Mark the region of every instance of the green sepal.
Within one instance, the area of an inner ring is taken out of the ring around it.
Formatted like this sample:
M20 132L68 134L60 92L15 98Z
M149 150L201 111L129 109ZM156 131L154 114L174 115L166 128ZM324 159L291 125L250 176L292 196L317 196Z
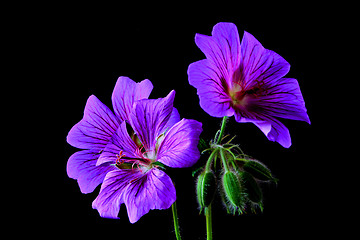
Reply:
M162 163L158 161L154 162L151 164L159 167L164 170L166 170L166 165L165 165Z
M200 152L203 152L205 150L210 148L210 147L209 143L204 140L205 139L200 138L198 145L198 148Z
M201 166L193 170L192 171L192 177L196 177L195 176L199 171L203 170L203 168L205 167Z
M129 163L125 162L121 164L115 164L115 166L119 169L132 169L134 167L132 163Z

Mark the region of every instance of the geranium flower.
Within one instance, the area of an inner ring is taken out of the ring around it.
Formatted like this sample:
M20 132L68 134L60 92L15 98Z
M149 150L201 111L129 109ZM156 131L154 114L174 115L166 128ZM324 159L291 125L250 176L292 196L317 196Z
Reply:
M172 167L189 167L197 161L200 155L197 146L198 139L202 130L201 123L194 120L180 119L179 113L173 106L175 91L171 92L166 98L154 100L146 100L152 89L151 83L148 79L136 84L130 78L120 77L113 92L112 99L115 114L94 96L89 98L85 108L83 119L70 130L67 139L68 143L83 150L73 154L68 160L67 169L68 176L78 180L80 190L84 193L90 193L102 182L100 193L93 203L93 208L97 209L102 217L117 218L121 203L126 203L130 222L134 223L151 209L164 209L169 208L176 198L175 188L169 176L160 169L165 165Z
M306 110L304 101L297 80L292 78L282 78L289 72L290 64L278 54L270 50L265 49L251 34L244 32L241 44L236 26L231 23L219 23L214 26L211 36L196 34L195 41L207 58L191 64L188 69L189 83L196 88L200 99L200 106L210 115L214 117L235 116L236 122L251 122L261 129L270 141L275 141L286 147L290 147L292 141L288 130L277 118L285 118L295 120L301 120L310 123Z
M176 199L175 188L169 176L161 170L161 165L177 168L190 167L199 159L200 155L197 145L199 140L199 136L202 130L201 123L194 120L183 119L179 121L178 114L171 114L174 112L173 103L175 94L173 90L166 98L153 100L147 99L138 101L130 115L129 121L122 122L98 160L97 165L109 163L113 170L107 173L98 196L93 203L93 208L97 209L102 217L117 218L121 203L126 205L130 222L134 223L151 209L168 209Z
M112 136L118 128L121 122L129 119L129 115L133 106L134 102L141 99L148 98L152 90L153 86L149 80L145 80L139 83L136 83L128 77L119 77L114 89L112 96L112 102L115 114L97 98L93 95L89 97L86 104L83 119L72 128L68 134L67 138L67 142L73 146L85 150L74 153L69 159L67 165L67 172L69 177L77 180L82 193L90 193L102 182L106 174L113 167L108 163L97 166L95 165L101 153L109 142Z

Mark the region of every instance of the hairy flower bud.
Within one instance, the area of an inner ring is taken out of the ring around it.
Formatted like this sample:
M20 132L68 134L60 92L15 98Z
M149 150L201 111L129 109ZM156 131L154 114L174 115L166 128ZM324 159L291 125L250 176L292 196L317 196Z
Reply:
M262 163L258 161L254 160L249 160L243 165L243 169L247 172L249 173L255 178L259 180L265 181L269 181L270 180L276 182L279 180L275 178L272 175L270 170Z
M227 206L232 208L235 215L236 210L240 210L239 211L241 214L246 204L244 189L241 182L239 178L234 172L228 171L223 175L222 182L225 195L226 199L228 202Z
M213 199L215 193L216 187L216 181L214 173L210 171L203 171L199 176L197 182L197 197L200 208L200 212L205 207L209 206Z
M246 189L247 197L248 199L254 203L259 204L261 208L262 199L263 197L262 192L259 186L252 176L252 175L247 172L240 172L239 174L245 189Z

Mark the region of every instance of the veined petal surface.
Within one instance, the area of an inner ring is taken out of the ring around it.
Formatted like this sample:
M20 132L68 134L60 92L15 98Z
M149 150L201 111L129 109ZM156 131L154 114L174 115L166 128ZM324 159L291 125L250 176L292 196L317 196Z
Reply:
M137 147L134 142L130 137L127 131L126 125L126 121L122 122L117 130L113 135L111 139L107 145L104 149L97 162L97 166L98 165L108 162L116 163L117 156L121 150L123 154L128 157L140 157L136 155Z
M112 96L112 102L115 113L122 121L129 119L129 115L132 110L134 104L137 100L146 99L148 98L153 88L152 83L147 79L144 80L138 83L134 82L134 81L127 77L119 77L115 86Z
M128 185L137 175L135 177L133 170L124 170L116 169L107 173L101 187L100 192L96 199L93 201L92 206L93 208L98 210L101 217L110 218L117 219L120 208L120 205L124 202L123 199L124 190Z
M175 95L175 91L171 91L166 98L152 99L147 99L138 101L135 106L134 109L130 115L130 123L146 150L154 150L155 146L155 141L157 137L161 135L162 131L166 125L170 118L173 111L173 103Z
M153 209L167 209L175 202L176 198L176 191L173 183L169 176L165 173L158 169L154 168L145 174L134 179L134 181L129 184L124 193L123 197L126 205L129 218L130 222L134 223L139 220L142 216L148 212Z
M232 23L222 23L224 22L216 24L213 28L212 37L214 40L220 47L222 58L224 58L226 62L226 67L230 73L232 71L240 64L240 43L239 34L236 25Z
M83 119L72 128L69 132L67 138L67 142L73 146L82 149L91 149L99 151L103 149L111 138L113 134L117 129L120 123L119 119L113 114L111 110L98 99L93 95L88 98L85 108Z
M182 120L173 126L165 136L159 147L158 152L158 161L170 167L179 168L190 167L195 164L200 157L200 153L197 147L200 135L202 131L202 124L198 121L186 119L182 119Z
M111 218L118 218L118 214L121 204L125 202L130 222L134 223L140 219L143 215L147 213L152 209L167 209L175 202L176 198L175 188L169 176L162 171L155 168L145 173L135 169L123 170L117 169L112 171L107 174L101 188L100 193L93 203L93 208L97 209L102 217Z
M81 192L86 194L87 193L93 192L96 187L104 180L105 176L108 172L114 168L114 166L112 166L108 163L106 163L96 166L96 163L99 157L100 153L96 151L92 150L82 150L84 151L79 151L73 154L69 159L67 163L67 173L70 178L77 179Z
M263 94L259 94L256 98L249 98L249 107L251 111L252 106L255 106L257 111L264 115L295 120L299 120L304 121L310 124L310 120L308 116L303 97L301 93L299 85L296 79L288 78L282 78L273 81L266 86L266 90Z
M254 36L249 33L245 31L241 43L241 63L238 70L234 74L234 76L238 76L234 80L239 82L243 86L247 89L251 89L253 87L257 84L267 84L284 76L289 72L290 68L290 64L283 58L278 54L270 50L265 49L261 44Z
M210 63L208 59L204 59L194 63L190 64L188 71L189 83L197 89L197 93L200 99L200 106L210 115L214 117L232 116L235 113L230 103L230 98L227 93L228 91L228 86L225 79L218 73L216 67Z

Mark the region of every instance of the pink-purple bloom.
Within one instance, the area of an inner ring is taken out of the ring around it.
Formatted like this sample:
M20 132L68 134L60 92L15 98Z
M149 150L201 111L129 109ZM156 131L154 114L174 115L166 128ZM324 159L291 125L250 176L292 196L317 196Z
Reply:
M163 165L176 168L190 167L199 159L200 155L197 145L202 128L201 123L195 120L185 119L180 120L180 116L178 112L173 106L175 91L170 92L167 97L156 99L147 99L153 87L149 80L136 83L127 77L120 77L117 82L112 97L114 113L94 96L89 97L85 109L83 119L70 130L67 139L68 143L73 146L84 150L75 153L68 159L67 170L68 176L77 180L82 193L89 193L102 183L99 195L93 202L93 208L98 210L102 217L111 218L117 218L122 202L126 205L130 222L134 223L151 209L168 209L176 199L176 193L174 185L169 176L162 169Z
M297 80L292 78L283 78L289 72L290 64L278 54L265 48L251 34L244 32L241 44L237 28L233 23L219 23L214 26L211 36L196 34L195 41L197 45L205 55L205 59L190 64L188 71L189 83L196 88L200 99L200 106L210 115L214 117L235 116L236 122L251 122L261 129L269 140L278 142L285 147L290 147L292 141L288 130L277 118L285 118L295 120L300 120L310 123L306 110L305 105Z

